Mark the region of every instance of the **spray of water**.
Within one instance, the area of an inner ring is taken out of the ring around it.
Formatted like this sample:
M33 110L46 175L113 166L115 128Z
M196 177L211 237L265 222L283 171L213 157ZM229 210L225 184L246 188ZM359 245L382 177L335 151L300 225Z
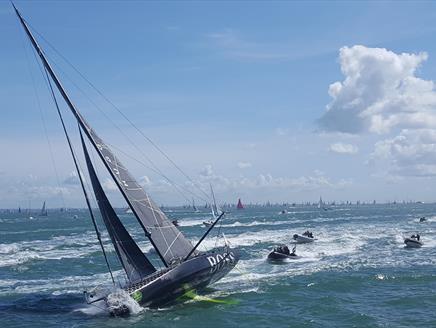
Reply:
M121 309L126 308L129 310L129 314L135 315L141 312L145 309L139 305L126 291L119 289L112 291L107 297L106 303L109 313L117 313Z

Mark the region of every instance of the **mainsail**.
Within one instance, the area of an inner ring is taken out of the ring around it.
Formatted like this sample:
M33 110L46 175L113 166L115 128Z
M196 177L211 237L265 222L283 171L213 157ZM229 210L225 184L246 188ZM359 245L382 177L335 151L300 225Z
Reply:
M176 261L182 260L189 254L193 248L191 244L150 198L149 196L116 157L111 150L95 132L85 120L70 99L62 85L47 60L45 56L18 10L14 7L17 15L36 51L59 91L62 96L88 138L95 148L102 161L116 183L129 206L132 210L163 262L167 266Z
M90 127L78 111L78 116L81 120L83 125L87 130L89 138L96 148L133 212L140 223L165 264L171 264L173 261L182 259L192 250L193 246L152 200L139 183L133 178L129 172L113 153L109 147L102 141Z
M40 216L48 216L48 213L46 209L46 201L44 201L43 204L40 214Z
M140 249L121 222L110 203L99 181L91 161L84 141L81 134L82 145L91 182L102 217L117 254L130 282L135 282L139 281L146 276L156 271L156 270Z

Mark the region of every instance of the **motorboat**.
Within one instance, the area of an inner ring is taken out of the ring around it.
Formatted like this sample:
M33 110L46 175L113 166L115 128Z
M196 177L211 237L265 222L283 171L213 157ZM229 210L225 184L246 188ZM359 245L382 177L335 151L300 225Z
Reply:
M213 223L213 221L211 220L207 221L204 221L203 224L205 227L211 227Z
M409 248L418 248L422 247L423 243L420 239L420 235L418 234L414 235L413 235L409 238L405 238L404 240L404 244Z
M274 248L268 255L267 259L270 261L283 261L289 259L294 260L292 259L297 259L302 258L296 254L296 247L295 245L291 253L286 245L282 245Z
M313 233L309 231L307 231L302 234L294 234L293 237L293 242L299 244L310 243L316 240L313 236Z

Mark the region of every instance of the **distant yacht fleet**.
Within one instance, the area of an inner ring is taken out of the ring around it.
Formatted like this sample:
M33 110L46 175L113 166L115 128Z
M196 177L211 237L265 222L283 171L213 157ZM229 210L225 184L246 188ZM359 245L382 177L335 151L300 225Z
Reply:
M241 198L238 198L237 203L229 203L225 202L220 205L219 208L229 210L233 208L240 209L258 207L283 207L279 214L287 214L289 209L295 207L316 207L323 210L328 210L334 207L383 205L395 205L426 204L422 201L403 201L399 202L395 201L381 202L377 202L374 200L370 202L366 201L323 201L321 196L317 202L312 202L308 201L302 202L280 202L282 203L268 201L261 203L260 202L243 204ZM46 206L46 201L42 201L42 206L39 212L34 212L30 206L30 200L29 202L29 207L24 209L20 206L14 210L15 209L0 209L0 212L7 213L30 214L30 213L39 214L39 216L48 216L48 210ZM195 200L190 204L178 206L162 205L161 209L170 208L176 208L191 209L198 214L202 211L195 204ZM205 203L204 209L213 209L214 214L218 213L216 202L214 200L214 204ZM75 208L56 207L58 208L51 208L52 211L67 211ZM132 210L129 208L125 208L124 210L126 214L133 214ZM426 221L426 217L421 217L422 221Z

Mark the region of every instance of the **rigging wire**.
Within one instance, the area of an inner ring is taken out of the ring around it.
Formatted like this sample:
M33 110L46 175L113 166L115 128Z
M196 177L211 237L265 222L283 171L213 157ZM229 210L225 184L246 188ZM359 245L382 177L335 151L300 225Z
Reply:
M89 185L85 178L84 180L82 174L81 176L81 172L84 172L81 167L80 162L77 161L78 170L79 178L84 184L85 185L87 190L91 190ZM45 82L48 89L49 93L53 93L53 89L50 80L48 76L48 73L45 67L44 68L46 77ZM90 194L92 199L94 202L94 204L97 204L97 200L95 198L94 194L91 192ZM43 75L42 70L41 64L38 60L37 62L40 70ZM72 149L73 148L71 143L69 142L70 146L71 146L72 155L75 156L75 154L73 150ZM105 252L104 253L105 258L107 261L108 265L108 261ZM55 98L55 105L59 106ZM124 280L128 281L128 279L126 275ZM96 222L95 229L96 227L98 231L98 226ZM92 210L90 210L91 216L93 216ZM161 264L159 263L158 265L160 269L161 268ZM111 275L112 279L112 272L113 271L109 271ZM91 151L91 156L93 156L93 154ZM126 274L125 270L123 273ZM79 132L80 130L80 125L79 127ZM86 197L87 193L86 195L85 193L85 199ZM109 270L110 270L110 267L108 266ZM58 106L57 109L59 110ZM99 230L98 233L100 234ZM61 115L60 112L59 115ZM65 133L67 133L66 130ZM89 206L88 209L90 209ZM93 222L94 224L94 219ZM113 278L112 281L114 280Z
M157 172L152 168L146 165L145 163L134 157L125 152L118 147L112 144L108 143L105 143L108 145L124 155L140 164L146 168L152 171L166 179L167 181L173 185L173 186L178 192L186 201L190 202L190 199L179 189L182 189L187 192L192 194L192 192L182 186L180 186L176 183L172 183L170 179L165 175L164 174L160 174Z
M41 37L48 45L51 48L81 77L93 89L109 104L147 141L163 156L187 179L188 179L208 200L210 196L202 189L202 187L187 174L181 168L175 161L170 158L168 154L140 129L108 98L91 82L64 56L42 35L31 25L27 23L33 31Z
M204 192L197 184L195 181L194 181L182 171L180 167L178 167L176 163L169 158L169 156L161 149L149 138L137 128L135 124L131 121L112 103L97 89L84 77L80 74L88 83L89 84L107 101L114 106L114 107L132 126L146 139L169 161L189 180L191 181L192 185L197 187L202 193L206 195L207 199L210 196ZM45 68L46 74L48 76L47 68L46 70ZM51 83L49 79L50 86L51 88ZM72 153L74 157L74 152L72 152ZM80 171L79 172L78 170L80 178ZM75 70L74 66L70 65L74 68ZM198 247L198 243L197 246L195 247ZM59 107L58 110L59 112Z
M142 156L150 163L151 167L138 160L138 159L131 155L129 155L125 152L121 151L123 154L142 164L146 168L150 170L167 180L169 184L175 188L178 193L190 203L190 199L183 194L180 189L209 204L210 200L205 198L199 195L177 183L171 179L161 171L157 165L144 153L142 149L138 147L135 143L97 104L81 89L63 69L59 65L56 61L49 57L54 66L63 74L66 79L70 81L75 88L80 91L81 94L85 96L92 105L114 126ZM112 145L110 146L117 148Z
M81 184L82 190L84 194L93 225L96 232L97 238L101 247L105 261L111 277L113 283L115 286L115 281L113 275L102 241L100 233L94 216L86 189L83 180L76 156L73 148L64 122L63 117L58 104L48 73L46 68L44 66L45 75L47 79L50 89L52 98L55 104L60 120L62 124L63 128L70 150L79 178Z
M22 42L24 49L24 51L26 58L27 65L32 82L33 88L37 102L38 107L41 120L42 121L43 129L48 147L52 165L54 170L60 196L63 208L67 207L65 206L65 199L61 187L59 175L54 157L52 146L47 129L46 123L39 96L37 91L35 79L31 69L30 62L28 54L28 50L22 37ZM36 61L36 56L35 59ZM22 35L23 38L23 34Z
M153 265L159 267L159 269L162 269L161 261L156 261L154 258L153 260ZM89 154L92 159L92 163L96 163L95 157L93 151L88 151ZM93 164L94 169L96 172L98 176L99 174L99 170L97 165ZM126 281L129 281L128 276L127 278L126 270L123 270L124 273ZM90 142L89 140L85 140L88 144L89 149L93 148L91 147L89 147ZM133 237L132 234L129 231L129 233L133 239ZM94 193L91 193L93 197L94 197ZM127 230L127 228L125 225L125 229ZM128 208L130 208L129 205ZM148 241L146 240L145 240L146 242ZM144 251L143 253L145 253ZM88 187L89 189L89 186ZM139 248L139 245L138 246Z

